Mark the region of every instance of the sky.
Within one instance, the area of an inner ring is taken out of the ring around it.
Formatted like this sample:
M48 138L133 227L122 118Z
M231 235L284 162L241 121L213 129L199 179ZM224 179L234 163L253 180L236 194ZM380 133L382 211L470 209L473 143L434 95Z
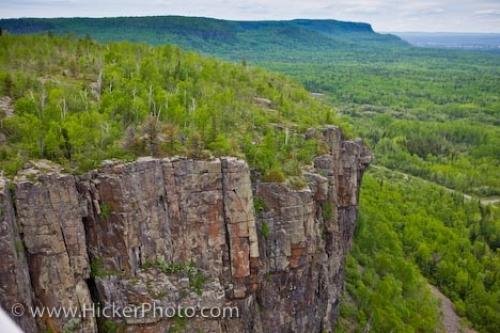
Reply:
M199 16L241 20L266 20L304 18L336 19L371 23L377 32L404 32L408 31L431 32L489 32L500 33L500 0L389 0L242 0L238 1L220 0L0 0L0 18L25 17L90 17L172 15Z

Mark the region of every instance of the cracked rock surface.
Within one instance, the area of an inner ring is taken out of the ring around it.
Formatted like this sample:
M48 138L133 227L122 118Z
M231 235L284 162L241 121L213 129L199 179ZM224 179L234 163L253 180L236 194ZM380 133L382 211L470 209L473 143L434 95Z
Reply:
M116 331L135 332L161 332L175 328L190 332L329 332L333 330L343 285L344 259L350 247L356 221L359 189L363 172L371 160L371 155L359 141L343 141L340 131L333 126L310 131L306 134L323 140L329 148L328 153L315 159L313 165L303 173L308 185L299 191L277 183L266 183L253 176L246 162L232 157L203 160L180 158L142 158L130 163L108 161L99 169L80 176L66 174L58 166L46 161L34 162L11 181L0 176L0 253L4 260L0 270L0 304L8 312L15 303L31 306L65 307L74 308L80 316L73 318L52 318L45 316L35 319L28 315L13 318L27 332L105 332L111 325ZM178 320L161 318L147 314L139 317L105 320L82 315L91 304L112 305L123 307L146 303L160 306L239 307L239 318Z

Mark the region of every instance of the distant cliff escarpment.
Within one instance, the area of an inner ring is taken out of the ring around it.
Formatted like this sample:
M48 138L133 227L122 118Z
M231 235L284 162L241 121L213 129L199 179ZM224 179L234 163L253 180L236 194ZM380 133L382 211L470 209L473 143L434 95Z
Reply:
M281 183L264 182L251 172L246 162L232 157L201 160L182 158L143 158L127 163L109 160L100 169L77 176L64 173L56 164L44 161L33 162L10 180L0 177L0 253L2 260L0 271L0 303L7 312L20 304L27 312L13 319L27 332L162 332L166 331L205 332L330 332L334 329L343 282L344 260L351 243L356 221L359 189L362 176L371 159L371 153L358 141L345 141L336 126L307 132L326 143L329 152L315 158L313 165L304 170L305 184L292 188ZM148 314L123 318L99 318L81 315L93 306L103 308L107 306L130 307L145 303L160 306L175 305L181 307L213 308L234 307L240 312L238 318L184 318L180 314L168 319ZM27 309L61 307L77 309L73 316L40 316L34 319Z
M49 19L29 18L0 20L0 27L10 33L15 34L49 33L58 34L75 34L82 37L89 36L97 40L106 42L124 40L147 43L155 45L164 44L175 44L185 48L236 60L289 59L291 51L297 52L326 51L332 52L347 51L361 52L367 48L403 47L408 45L397 36L375 33L370 24L332 20L299 19L286 21L231 21L208 18L173 16L151 17L80 18L63 18Z

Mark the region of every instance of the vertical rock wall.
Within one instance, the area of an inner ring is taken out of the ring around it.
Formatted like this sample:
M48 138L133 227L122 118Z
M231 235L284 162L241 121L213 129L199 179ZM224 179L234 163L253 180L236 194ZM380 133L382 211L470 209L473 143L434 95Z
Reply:
M362 173L372 158L360 142L343 141L339 130L331 127L307 133L324 141L329 153L318 157L304 175L309 183L302 189L293 189L283 184L260 182L257 178L252 181L247 163L231 157L209 160L143 158L131 163L109 162L100 169L78 177L65 174L56 166L41 161L19 174L11 187L0 177L0 252L8 263L0 268L0 303L8 311L17 302L29 306L72 307L81 315L93 304L127 306L145 303L161 306L238 307L241 317L230 319L191 319L181 323L173 319L167 320L147 314L143 316L110 320L98 320L89 315L60 318L21 316L16 319L26 332L93 332L110 330L133 332L156 332L173 328L188 332L329 332L333 328L343 281L343 263L350 244L356 220L358 192Z
M24 246L21 240L13 206L11 195L9 190L10 184L6 179L0 177L0 255L1 259L0 278L0 304L5 311L9 313L15 309L19 305L23 308L31 307L33 297L28 266L26 259ZM34 319L27 314L15 318L19 326L26 332L36 332L36 324Z
M82 306L92 304L86 281L89 277L89 265L85 234L81 218L80 204L74 176L62 174L57 168L53 168L49 171L41 164L35 169L29 169L22 172L16 177L15 200L17 219L26 253L33 294L33 305L38 306L73 308L81 314ZM40 326L50 331L58 332L67 331L94 332L96 328L95 321L92 317L81 319L76 315L71 318L58 318L45 315L39 319Z

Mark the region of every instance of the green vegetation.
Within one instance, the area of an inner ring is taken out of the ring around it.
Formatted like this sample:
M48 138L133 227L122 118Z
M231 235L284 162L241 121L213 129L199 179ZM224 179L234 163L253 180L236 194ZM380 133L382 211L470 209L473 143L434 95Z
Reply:
M370 25L363 23L344 22L332 20L306 20L250 22L228 21L206 18L164 16L160 17L87 18L63 19L8 19L0 20L0 27L11 33L17 34L50 32L52 34L64 34L71 33L83 37L89 35L96 40L105 42L126 40L156 45L177 44L185 48L236 60L273 60L278 59L297 60L302 58L313 59L311 51L336 50L346 57L353 52L362 52L365 46L383 48L387 45L406 45L396 36L375 34Z
M194 291L201 296L206 279L203 273L200 269L196 267L194 263L182 263L174 262L168 263L162 260L157 260L153 262L147 262L142 265L142 269L146 269L155 268L159 270L163 273L168 275L175 274L182 274L189 278L189 285L190 289Z
M186 332L187 325L188 321L187 317L185 316L181 313L180 315L175 315L177 316L173 317L173 322L170 327L166 332L167 333L181 333Z
M330 221L333 217L333 205L329 202L327 202L323 204L322 211L323 219L326 221Z
M269 239L268 238L270 234L270 229L269 225L265 222L263 222L261 226L260 231L262 235L265 239Z
M500 58L499 53L413 48L394 36L375 34L368 25L333 21L301 20L286 22L231 22L198 18L158 17L153 18L0 20L0 25L13 33L75 33L82 38L41 36L35 37L0 36L0 92L14 99L15 117L0 119L0 132L7 136L8 143L0 148L0 168L12 174L31 158L50 158L71 169L84 170L95 167L102 159L116 157L126 159L145 154L152 155L186 154L196 157L230 154L242 155L269 181L299 185L300 167L322 151L316 142L303 140L301 134L306 128L332 122L350 129L326 103L336 108L348 119L356 134L364 138L376 154L376 165L364 180L362 192L360 220L352 253L347 262L347 286L341 311L340 331L409 332L433 332L439 327L438 308L425 286L429 281L452 299L459 314L467 318L479 332L495 332L500 325L500 256L500 214L498 205L480 205L478 201L500 196ZM181 51L171 46L154 47L125 43L95 44L86 35L101 41L132 40L155 44L172 43L240 63L232 65ZM254 68L255 64L291 76L304 84L310 92L323 93L316 98L289 79ZM324 218L331 218L332 208L323 207ZM255 200L255 211L260 212L266 208Z
M100 215L99 215L102 219L107 220L110 218L112 211L112 210L109 204L105 203L101 203L99 209L100 207Z
M194 291L200 296L202 295L204 286L206 282L206 278L201 271L196 269L197 270L192 270L188 271L189 284L190 288Z
M90 275L95 278L96 277L104 278L112 275L116 275L120 273L109 271L107 270L102 260L103 259L98 257L93 259L92 258L90 265Z
M254 208L255 212L258 214L266 210L266 206L264 200L261 198L256 196L253 198Z
M288 178L287 183L288 187L295 190L301 190L305 188L307 188L308 184L304 177L300 176L292 176Z
M297 63L278 57L274 60L260 59L260 64L268 68L289 74L303 82L310 91L324 93L323 100L328 101L349 118L357 134L365 139L375 153L376 164L436 183L459 192L452 192L418 179L405 181L402 174L373 172L363 181L360 226L347 267L347 286L341 313L340 331L402 332L433 331L439 326L436 316L436 307L425 287L425 279L436 286L454 302L458 314L466 318L480 332L495 332L500 325L499 251L500 217L498 205L481 205L475 200L464 200L463 192L483 198L496 198L500 193L500 122L500 56L496 53L419 49L392 45L381 51L371 48L369 56L362 52L350 53L351 58L343 57L343 51L316 52L312 61L301 57Z
M125 331L124 324L122 323L118 323L109 319L105 319L103 320L99 320L97 321L99 330L100 332L109 333L118 333L123 332Z
M248 74L236 86L251 78L251 82L262 80L264 74L255 69L250 70L246 64L250 61L264 67L290 75L298 79L311 91L326 94L324 100L331 103L349 117L358 135L366 139L376 152L377 163L421 177L464 192L485 196L499 195L500 151L499 113L500 109L500 57L498 52L483 52L456 50L423 49L411 47L395 36L377 34L366 24L325 20L309 20L244 22L197 18L167 16L163 17L83 19L34 19L0 20L0 26L13 33L49 32L56 34L73 33L83 37L89 35L100 41L127 40L146 42L153 44L174 43L186 48L244 63L234 70ZM254 138L233 138L221 124L196 135L190 130L188 136L192 140L170 140L166 150L171 153L190 144L192 155L203 157L205 149L219 155L242 151L255 163L262 161L260 169L273 170L269 176L272 181L281 181L281 166L265 155L281 141L273 137L266 139L260 152L248 145ZM293 98L279 94L280 84L274 84L268 95L254 90L253 95L270 98L273 103L266 116L255 118L279 124L286 120L304 126L303 118L290 116L282 110L288 102L297 102ZM64 127L50 135L58 138L59 154L70 156L75 145L63 131ZM184 74L175 76L171 81L200 85L199 76L189 77L193 71L188 62L180 62ZM129 106L119 105L110 107L127 110L123 116L128 123L131 119L147 124L144 112L135 117ZM131 58L125 66L133 77L132 64L140 60L140 72L147 58L142 54ZM16 91L16 79L6 75L3 86L5 92ZM136 88L143 105L150 106L147 87ZM109 55L101 61L101 67L106 67L110 60L117 61L113 69L122 67L123 58L114 59ZM177 98L189 110L191 95L183 97L181 90ZM167 132L177 133L186 131L177 121ZM234 79L221 74L216 81L235 84ZM318 118L320 122L338 122L327 113ZM107 155L122 157L127 154L114 147ZM19 168L22 163L17 159L11 159L8 170ZM201 97L213 99L212 95L193 94L197 104ZM256 122L245 130L252 132L264 123ZM130 50L116 48L115 53L134 53ZM171 66L176 67L176 59L167 54ZM155 145L142 142L138 145L156 149ZM160 58L149 63L153 67L161 62ZM234 97L243 105L241 97L233 92ZM93 68L94 77L103 69ZM159 66L160 77L167 70ZM95 160L79 163L95 165ZM114 71L114 78L124 72ZM152 79L143 73L140 78ZM312 148L301 147L304 153ZM149 126L153 132L162 130ZM246 150L240 143L246 140ZM71 71L70 63L64 69ZM251 120L243 117L241 123ZM163 81L153 80L161 86ZM176 68L167 71L175 74ZM117 87L123 93L121 83ZM168 113L163 109L161 117ZM262 139L266 133L260 133Z
M366 140L376 153L377 163L392 169L406 172L463 192L484 196L491 196L500 194L500 185L498 175L500 171L500 135L499 124L500 102L500 57L492 54L458 51L414 50L412 57L407 56L404 49L384 60L380 59L371 62L349 61L332 64L296 64L270 63L265 66L288 73L298 78L311 90L326 93L324 99L329 101L351 119L357 133Z
M268 170L265 174L263 178L263 181L268 182L283 183L286 179L284 174L282 170L278 167L276 166L272 169Z
M466 316L479 331L494 332L500 324L500 278L500 254L497 248L489 245L488 235L500 236L500 222L496 226L496 230L490 230L484 234L478 233L478 226L485 226L485 210L477 201L465 199L463 195L452 193L434 185L415 178L410 178L381 169L375 169L365 176L361 201L361 211L355 244L347 265L347 288L346 301L342 307L343 328L358 327L360 332L368 324L377 332L389 331L391 327L394 332L433 331L436 324L436 306L430 297L422 275L452 299L459 315ZM499 210L489 211L499 222Z
M425 279L421 276L415 264L411 263L406 259L401 242L397 234L389 223L380 224L372 223L371 216L365 208L360 217L355 243L351 253L346 263L346 292L341 304L341 316L338 332L436 332L439 320L438 316L439 312L437 304L428 290ZM373 181L368 176L367 182Z
M351 59L341 59L340 55L333 61L328 60L331 54L315 54L319 61L296 63L281 61L261 63L266 67L292 75L304 83L309 90L325 94L324 98L350 119L356 133L370 145L376 156L376 164L424 179L458 191L452 192L418 179L406 181L402 174L381 172L379 167L363 181L360 226L347 267L347 286L341 313L340 330L363 332L367 327L376 332L434 331L438 324L435 307L425 286L424 278L437 287L454 302L457 313L466 318L480 332L495 332L500 325L500 292L499 259L500 216L498 205L481 205L475 200L464 199L463 192L483 198L496 197L500 194L500 122L500 58L499 54L472 52L391 47L383 52L374 52L368 59L354 53Z
M283 180L282 176L297 175L298 165L309 163L320 147L313 140L305 141L302 134L307 128L328 123L341 123L332 109L312 98L303 88L282 76L268 74L262 70L241 65L233 65L182 51L172 46L155 47L127 43L97 44L88 39L77 39L69 37L3 35L0 39L0 93L13 99L14 115L3 120L0 130L7 138L7 144L0 147L0 168L11 175L29 159L42 158L54 160L70 170L84 171L97 166L104 159L114 158L129 159L142 155L164 156L182 154L197 157L223 154L242 155L259 171L270 176L275 181ZM270 106L262 105L256 97L272 101Z

